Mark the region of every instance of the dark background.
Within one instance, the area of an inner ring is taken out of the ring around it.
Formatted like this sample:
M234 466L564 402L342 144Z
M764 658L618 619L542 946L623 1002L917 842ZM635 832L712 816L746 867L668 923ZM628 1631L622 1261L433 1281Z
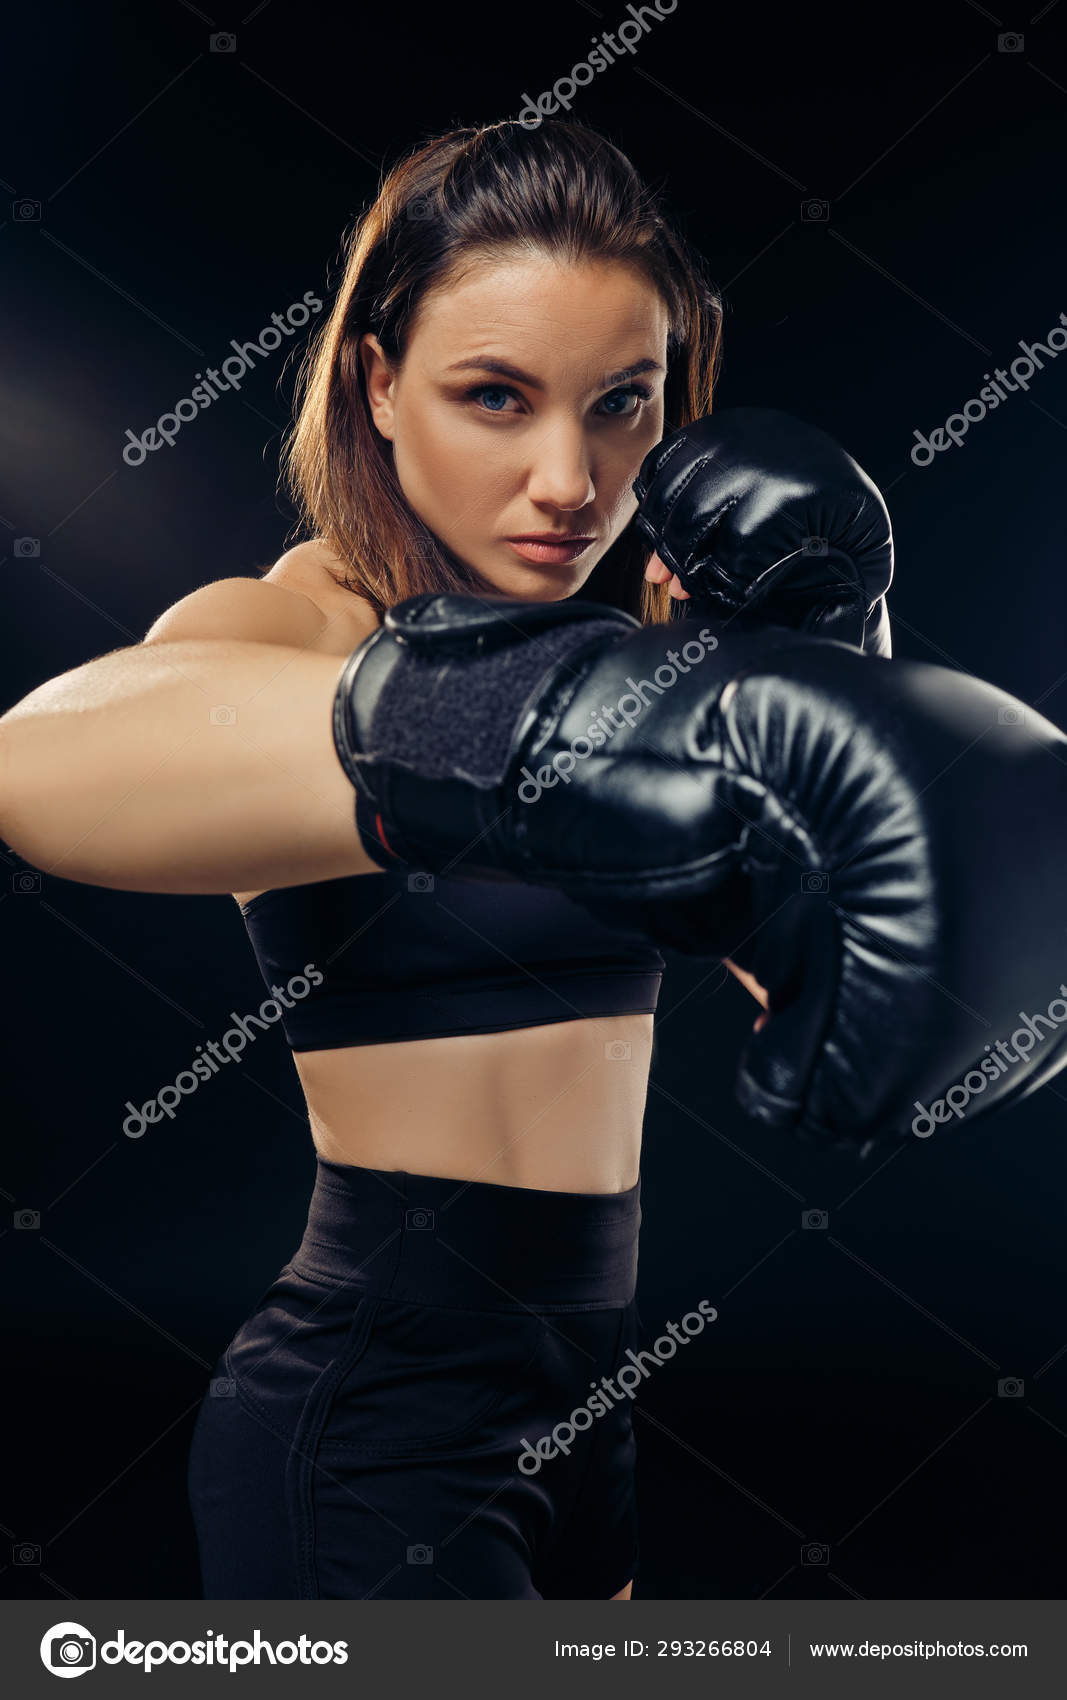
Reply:
M177 1L156 6L26 7L7 26L12 79L0 175L4 322L0 520L1 709L57 673L138 639L166 605L206 581L267 566L294 537L275 479L294 375L280 350L137 469L120 459L127 427L139 434L221 358L311 288L327 298L342 231L377 187L380 165L442 128L506 117L569 70L625 9L551 0L532 13L488 7L343 10L285 0L218 17ZM720 1319L643 1389L636 1415L643 1556L635 1597L1062 1597L1067 1453L1064 1077L956 1144L948 1134L860 1165L754 1131L732 1103L732 1073L754 1006L721 969L672 958L664 981L646 1129L640 1311L653 1333L708 1296ZM897 538L896 653L966 667L1067 725L1063 503L1067 354L922 470L908 459L915 429L931 431L1067 310L1063 217L1067 104L1067 6L1002 19L976 4L730 8L682 0L636 50L576 95L573 114L605 131L664 192L728 301L721 404L772 403L818 423L842 440L887 493ZM0 1589L38 1598L195 1597L200 1590L183 1474L192 1421L216 1355L299 1240L315 1162L301 1094L279 1030L137 1142L122 1135L125 1100L144 1100L264 992L231 899L138 895L19 875L10 852L0 865L0 926L6 967L0 1248L10 1324L0 1542ZM235 52L210 52L212 31L234 31ZM828 1211L824 1230L802 1227L808 1209ZM822 199L829 216L805 219L801 203ZM13 1226L21 1209L40 1211L38 1228Z

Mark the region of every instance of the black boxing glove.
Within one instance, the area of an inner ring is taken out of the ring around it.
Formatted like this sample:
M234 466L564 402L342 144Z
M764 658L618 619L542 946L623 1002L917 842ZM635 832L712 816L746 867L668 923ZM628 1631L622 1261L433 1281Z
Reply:
M560 888L592 910L691 954L730 957L768 988L771 1016L742 1052L736 1088L742 1108L761 1124L869 1148L879 1135L907 1135L917 1112L960 1121L948 1091L967 1091L966 1118L1028 1092L1063 1066L1067 1053L1054 1021L1021 1059L997 1051L1026 1010L1050 1009L1064 975L1061 845L1067 823L1067 737L995 687L943 666L868 658L850 647L779 628L716 635L696 619L646 626L592 603L486 602L451 594L425 594L400 603L343 667L335 699L334 743L357 792L357 823L373 860L480 878L497 875Z
M874 482L835 441L819 429L778 410L746 407L718 411L671 434L646 456L633 487L641 503L633 523L692 598L686 612L739 624L776 624L849 643L872 654L891 655L891 637L885 598L893 576L892 528L884 501Z

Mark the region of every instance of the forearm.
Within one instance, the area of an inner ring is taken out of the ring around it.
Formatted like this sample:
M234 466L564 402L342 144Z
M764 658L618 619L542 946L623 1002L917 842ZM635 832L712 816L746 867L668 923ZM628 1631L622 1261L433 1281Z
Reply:
M335 753L331 730L332 699L342 661L334 655L264 643L200 639L131 647L111 653L44 683L0 719L0 837L36 867L68 879L122 889L184 893L258 889L379 870L362 849L354 822L353 791Z
M729 958L723 958L724 965L762 1006L765 1012L769 1009L768 994L766 990L751 973L741 968Z

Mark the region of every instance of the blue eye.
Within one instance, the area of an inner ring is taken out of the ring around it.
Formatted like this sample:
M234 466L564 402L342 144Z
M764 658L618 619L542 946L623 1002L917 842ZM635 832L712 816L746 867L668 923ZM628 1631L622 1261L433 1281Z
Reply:
M482 386L471 393L475 396L494 396L506 397L515 393L505 387L504 386ZM495 407L490 405L486 411L496 412L505 411L500 407Z
M653 393L645 385L635 384L610 391L598 404L598 408L605 408L600 417L619 419L631 418L640 410L638 405L627 409L604 407L609 403L636 398L638 402L650 400ZM504 405L494 405L492 401L486 402L485 397L509 398L520 399L513 388L503 385L478 385L465 392L466 399L478 404L479 410L500 415L508 411Z
M650 399L651 392L644 386L634 385L625 388L619 388L602 399L606 403L620 398L627 399L632 397L645 400ZM637 412L639 408L635 407L624 411L609 411L608 417L628 417Z

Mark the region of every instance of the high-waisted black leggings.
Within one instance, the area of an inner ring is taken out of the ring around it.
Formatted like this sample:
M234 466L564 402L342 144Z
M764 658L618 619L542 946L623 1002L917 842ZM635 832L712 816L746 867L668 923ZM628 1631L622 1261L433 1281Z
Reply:
M641 1183L617 1195L544 1191L349 1166L319 1158L306 1231L297 1252L276 1277L215 1365L193 1435L188 1478L206 1598L609 1598L623 1588L637 1567L631 1399L612 1378L639 1344L635 1297Z

